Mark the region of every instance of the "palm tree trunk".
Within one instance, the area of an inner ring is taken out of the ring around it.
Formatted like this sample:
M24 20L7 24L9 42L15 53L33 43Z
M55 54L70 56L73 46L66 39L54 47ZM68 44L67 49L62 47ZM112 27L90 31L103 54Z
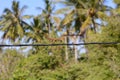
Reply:
M75 58L75 63L77 63L78 62L78 58L77 47L76 45L73 45ZM73 37L74 41L73 39L73 44L76 44L76 38L78 37L74 36L73 35L74 39Z
M67 36L65 38L65 44L68 44L69 42L69 29L67 29L66 34L67 32ZM68 61L69 57L68 52L68 45L66 45L65 52L66 57L66 61Z
M51 27L49 22L48 25L48 31L49 37L51 37L50 33Z
M69 58L68 55L68 45L66 45L65 48L65 54L66 58L65 58L67 62ZM67 35L65 38L65 44L67 44Z
M77 47L78 46L74 45L74 49L75 59L75 63L79 62L78 61L78 58Z

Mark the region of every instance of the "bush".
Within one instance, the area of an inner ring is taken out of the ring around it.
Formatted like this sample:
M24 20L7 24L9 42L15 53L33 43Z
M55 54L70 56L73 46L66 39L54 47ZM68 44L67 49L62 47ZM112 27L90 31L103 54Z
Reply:
M33 55L32 55L25 59L26 60L21 61L21 63L19 64L14 72L13 79L15 80L19 80L23 79L24 80L28 80L26 79L30 80L33 79L31 80L36 80L41 78L44 72L44 75L49 73L58 67L59 67L59 62L55 56L51 56L47 54L44 54L38 53Z
M0 64L0 80L8 80L12 77L13 73L14 70L17 65L21 60L21 59L25 58L15 50L11 50L7 49L4 53L1 53Z

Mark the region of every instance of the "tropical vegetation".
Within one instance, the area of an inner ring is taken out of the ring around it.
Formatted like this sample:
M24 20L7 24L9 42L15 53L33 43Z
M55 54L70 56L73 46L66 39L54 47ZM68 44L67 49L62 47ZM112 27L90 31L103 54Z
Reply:
M120 21L119 23L120 17L120 0L114 0L111 2L115 4L115 7L110 6L105 4L107 0L53 0L44 0L45 8L37 7L36 10L38 9L42 11L41 13L35 16L34 15L23 15L25 9L30 8L26 6L21 7L19 1L12 0L11 4L11 8L5 8L2 15L0 15L0 31L4 33L1 38L1 44L8 44L7 41L8 39L10 44L34 44L37 46L26 47L28 46L10 47L6 49L4 45L0 45L0 80L120 80ZM69 45L68 44L87 43L89 42L114 42L111 44L99 44L79 45L81 46L75 45ZM65 6L59 9L55 9L55 5L60 4ZM37 44L43 44L42 46L38 46ZM58 44L67 44L67 45L57 45ZM27 20L31 20L30 24ZM55 45L53 47L53 44L57 44Z

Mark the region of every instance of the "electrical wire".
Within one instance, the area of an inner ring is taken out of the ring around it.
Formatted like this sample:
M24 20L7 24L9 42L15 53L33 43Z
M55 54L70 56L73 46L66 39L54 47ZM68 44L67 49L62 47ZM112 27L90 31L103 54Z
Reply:
M29 46L61 46L70 45L68 46L73 45L77 45L75 46L84 45L93 45L97 44L101 45L104 44L108 45L113 44L120 44L120 42L89 42L85 43L81 43L73 44L74 43L68 44L0 44L0 47L16 47Z

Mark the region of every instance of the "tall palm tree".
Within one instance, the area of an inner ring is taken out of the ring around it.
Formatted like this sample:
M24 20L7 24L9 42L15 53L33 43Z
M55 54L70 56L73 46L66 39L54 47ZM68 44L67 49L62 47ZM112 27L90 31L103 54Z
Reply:
M86 41L86 38L83 36L90 36L90 34L87 34L87 30L88 31L92 29L96 34L97 30L96 32L97 27L97 23L95 21L96 19L100 19L102 20L100 21L105 20L103 19L107 17L104 11L106 10L106 6L104 6L102 0L88 0L90 1L86 0L80 0L82 1L78 0L76 1L78 1L75 7L76 9L76 13L77 11L76 15L77 15L76 19L75 23L76 21L75 28L77 28L76 31L78 28L79 32L79 35L84 37L84 41ZM87 52L88 50L87 49L87 45L86 48ZM73 0L68 0L71 1ZM80 13L83 12L82 14ZM80 5L82 6L79 6ZM77 56L76 57L77 59Z
M25 28L25 26L28 24L22 20L29 18L31 18L29 16L25 15L24 16L22 15L23 11L28 7L26 6L22 6L24 7L20 8L19 2L15 1L12 1L12 4L11 9L7 8L5 8L3 15L1 17L0 26L0 30L4 32L3 36L1 37L4 39L9 39L15 41L17 37L18 39L19 37L19 39L24 36Z
M44 26L46 29L46 31L47 29L50 37L50 33L53 26L52 23L52 19L51 21L52 17L52 11L53 11L51 6L52 4L53 3L49 0L45 0L46 7L44 8L46 9L43 9L39 7L38 8L38 9L42 9L42 14L40 14L40 19L43 20L44 22ZM42 18L43 19L41 19L41 18Z
M84 36L86 33L89 28L90 30L90 26L93 26L91 27L94 32L96 32L97 23L95 21L96 19L100 19L102 20L107 17L104 11L105 11L107 6L104 6L103 4L103 0L67 0L63 3L66 4L68 6L72 6L72 11L66 15L62 22L63 25L67 25L71 23L72 22L74 22L74 26L72 23L73 28L75 29L75 33L79 34L80 36ZM82 38L85 40L85 37ZM68 27L67 28L68 30Z
M106 15L104 12L106 10L107 6L104 6L102 1L104 0L88 0L90 1L86 0L67 0L68 3L71 3L72 6L74 6L74 11L73 15L74 15L72 18L75 23L74 28L75 26L76 32L80 33L80 35L83 35L86 30L87 27L88 29L88 26L93 25L94 32L95 31L96 31L95 27L96 29L96 24L95 19L102 19L107 16ZM71 22L70 19L66 19L64 23L66 23L66 24ZM69 15L65 17L71 16L72 15Z
M38 17L34 17L33 20L34 21L30 23L32 24L28 26L27 31L25 34L26 36L27 42L32 42L33 44L37 43L41 43L44 42L44 38L47 33L48 35L48 31L46 29L45 31L44 24ZM36 53L41 49L44 49L42 47L38 47L38 45L36 48L36 46L32 48L32 52L33 54ZM45 47L44 46L44 48L45 48Z
M34 21L30 23L32 24L28 27L27 31L28 29L28 32L26 32L26 36L28 37L27 40L29 42L31 40L36 43L38 43L39 41L39 43L44 39L44 35L48 33L48 31L44 29L44 25L42 21L37 17L36 17L32 20Z

